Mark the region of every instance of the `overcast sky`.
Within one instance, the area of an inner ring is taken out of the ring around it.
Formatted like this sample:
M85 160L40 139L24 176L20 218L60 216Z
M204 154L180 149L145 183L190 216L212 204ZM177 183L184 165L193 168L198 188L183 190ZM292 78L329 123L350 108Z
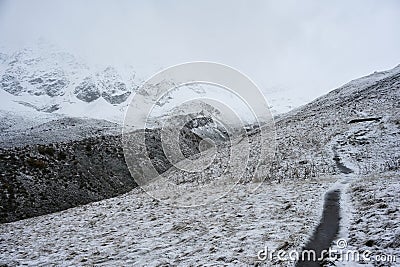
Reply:
M353 79L377 70L389 69L400 63L400 1L379 0L333 1L260 1L236 0L216 1L212 0L180 1L161 0L157 1L108 1L92 0L78 1L64 0L37 1L0 0L0 45L7 49L18 49L41 37L93 63L109 65L127 64L135 66L138 73L150 74L164 67L188 61L214 61L226 64L241 70L265 90L282 89L312 99Z

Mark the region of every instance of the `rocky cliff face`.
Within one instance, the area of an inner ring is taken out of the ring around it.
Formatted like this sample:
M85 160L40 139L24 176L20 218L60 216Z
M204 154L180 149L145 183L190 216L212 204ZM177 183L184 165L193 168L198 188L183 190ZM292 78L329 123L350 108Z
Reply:
M32 49L24 49L11 54L0 53L0 88L9 94L13 101L40 111L76 116L76 114L70 114L72 110L80 110L80 116L87 116L85 110L94 110L94 114L101 112L109 106L108 110L113 110L122 117L121 108L127 105L127 98L138 88L138 83L135 79L135 73L130 67L117 69L110 66L100 67L90 67L69 53L62 52L49 45L42 45ZM97 110L93 106L95 102L100 102L102 107ZM96 118L109 119L105 116Z
M131 93L127 88L126 84L122 80L122 79L115 69L111 67L107 67L104 71L97 73L93 76L87 76L75 87L74 92L77 98L85 102L91 102L96 100L101 97L105 99L108 103L113 104L120 104L126 101Z
M79 100L86 102L91 102L101 97L111 104L119 104L125 101L134 88L127 88L133 85L134 72L132 75L131 80L125 81L115 68L109 66L102 70L96 71L90 70L88 66L78 61L75 57L70 54L62 52L37 51L28 49L24 49L11 55L2 54L0 62L4 70L1 74L0 83L1 88L12 95L19 96L25 93L34 96L46 95L50 97L61 96L71 93L76 96Z

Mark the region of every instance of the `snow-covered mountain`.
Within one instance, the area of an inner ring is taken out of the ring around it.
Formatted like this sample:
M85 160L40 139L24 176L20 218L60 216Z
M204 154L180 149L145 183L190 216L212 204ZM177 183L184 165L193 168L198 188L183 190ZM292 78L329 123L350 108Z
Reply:
M128 66L124 67L104 66L106 67L89 66L71 54L58 50L55 46L41 43L33 48L26 48L10 54L0 53L0 89L2 110L20 110L22 105L41 112L65 115L75 117L87 117L118 122L122 120L124 108L126 107L129 97L138 87L133 68Z
M148 77L143 74L137 73L134 66L99 66L89 65L83 60L44 41L40 40L37 44L15 51L0 51L0 110L17 113L17 116L31 117L31 113L35 114L34 119L38 117L49 117L49 113L71 117L81 117L107 120L113 122L122 123L127 106L139 87ZM286 112L306 102L298 97L289 98L287 92L281 88L277 90L265 90L271 108L271 112L275 115ZM206 92L214 97L226 99L226 96L222 96L209 88L205 89L201 86L187 86L182 92L172 96L168 95L155 105L162 106L171 106L170 99L175 98L179 100L183 97L194 97L200 95L204 96ZM232 100L232 106L239 107L237 103Z

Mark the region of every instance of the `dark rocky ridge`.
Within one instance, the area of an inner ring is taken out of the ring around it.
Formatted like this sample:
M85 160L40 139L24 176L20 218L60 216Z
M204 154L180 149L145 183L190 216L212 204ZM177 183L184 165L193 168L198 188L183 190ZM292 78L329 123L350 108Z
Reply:
M69 140L62 142L46 143L21 146L16 147L0 148L0 202L0 223L8 222L50 213L116 196L127 192L137 185L126 164L121 143L121 135L104 135L90 137L79 140ZM146 135L146 151L135 151L141 156L148 156L152 159L152 163L160 174L168 170L172 165L166 157L162 149L160 133L160 129L147 129L131 133L134 141L144 134ZM199 145L203 139L191 131L190 124L180 130L180 146L185 157L190 157L200 152ZM141 173L140 160L130 164L135 173ZM58 121L50 123L54 126L57 125Z
M0 141L0 148L6 148L21 147L33 144L39 144L58 143L82 140L91 137L97 137L101 135L117 135L121 132L120 125L103 120L63 117L53 119L49 121L40 124L27 120L29 121L24 120L24 117L13 115L7 112L2 114L0 110L0 128L1 132Z
M58 211L79 205L119 195L128 191L136 185L130 175L125 163L119 137L115 136L91 137L83 140L41 145L29 145L21 147L0 150L0 168L1 172L0 181L1 195L0 222L8 222Z

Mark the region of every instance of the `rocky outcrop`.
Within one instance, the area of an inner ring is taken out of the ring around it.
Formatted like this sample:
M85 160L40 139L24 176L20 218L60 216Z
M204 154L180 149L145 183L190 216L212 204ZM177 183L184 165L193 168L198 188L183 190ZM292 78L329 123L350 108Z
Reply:
M33 93L35 95L43 95L45 94L51 97L57 96L65 94L65 88L69 85L69 81L62 70L56 69L47 73L39 74L38 76L34 76L28 82L36 88L28 91L29 93Z
M101 72L96 74L98 81L98 85L102 92L101 96L108 102L111 104L119 104L124 102L129 96L131 92L127 88L126 84L122 81L122 77L120 75L115 69L111 67L107 67L106 69Z
M2 76L0 81L1 89L2 89L11 94L16 95L20 95L24 90L17 77L11 74L10 74L7 73Z
M80 100L87 102L91 102L97 99L101 96L100 90L97 87L93 80L89 77L87 77L75 88L74 92L77 98Z

